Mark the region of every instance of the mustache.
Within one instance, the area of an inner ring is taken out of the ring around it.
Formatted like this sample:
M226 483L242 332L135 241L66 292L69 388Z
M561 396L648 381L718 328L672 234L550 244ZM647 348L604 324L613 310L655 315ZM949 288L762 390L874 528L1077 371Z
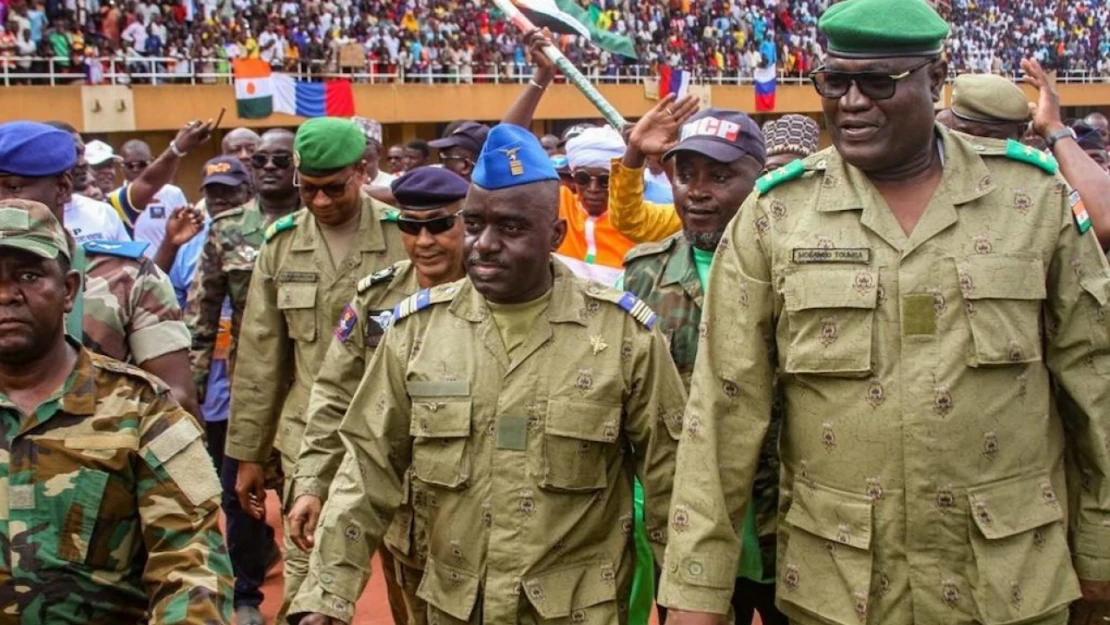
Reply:
M482 255L478 253L472 253L467 258L467 264L472 265L476 264L491 265L504 268L507 267L506 265L496 258Z

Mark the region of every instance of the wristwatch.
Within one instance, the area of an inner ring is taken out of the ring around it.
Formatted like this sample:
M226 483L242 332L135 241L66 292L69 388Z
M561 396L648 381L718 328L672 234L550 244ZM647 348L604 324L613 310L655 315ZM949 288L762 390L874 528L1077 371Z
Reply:
M1050 150L1054 149L1055 144L1060 140L1066 138L1077 139L1076 133L1071 127L1066 127L1051 133L1046 137L1045 136L1047 146Z

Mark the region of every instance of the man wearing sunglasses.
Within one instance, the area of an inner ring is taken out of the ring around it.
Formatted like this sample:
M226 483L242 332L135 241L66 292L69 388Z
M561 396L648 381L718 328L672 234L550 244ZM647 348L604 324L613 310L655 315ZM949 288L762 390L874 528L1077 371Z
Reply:
M444 168L424 167L410 171L392 183L392 191L401 208L397 223L408 259L360 280L356 296L340 318L332 343L316 378L308 406L308 420L299 454L293 492L294 506L289 515L292 538L304 551L311 551L323 501L345 453L338 431L367 365L390 324L393 307L418 291L464 278L462 220L457 216L468 191L467 181ZM409 494L404 497L385 539L385 549L379 550L395 624L426 622L426 605L415 595L423 574L426 548L422 545L422 531L415 525L410 492L416 487L409 475ZM313 595L302 595L293 608L293 612L318 611ZM351 562L362 570L369 567L370 562Z
M135 199L134 193L128 199L124 192L128 185L134 184L155 161L149 145L143 140L132 140L125 143L121 149L122 165L125 181L124 186L117 192L110 193L109 197L123 198L129 200L121 203L128 220L133 226L134 240L149 243L146 254L152 258L159 248L165 235L166 223L173 211L181 207L187 206L189 202L180 188L170 183L171 177L155 192L153 199L141 205L130 201Z
M325 117L308 120L299 127L294 141L293 158L298 192L307 209L281 218L268 228L253 271L239 338L239 348L252 358L237 360L232 377L232 407L226 455L240 461L236 486L241 507L260 520L265 514L265 485L264 466L274 448L281 453L283 475L293 476L306 420L305 413L312 384L330 342L331 333L354 294L358 278L385 268L405 257L393 210L365 196L361 190L366 178L366 134L351 120ZM293 544L287 523L285 536L284 599L280 619L307 572L308 554ZM293 504L288 487L283 494L283 511Z
M294 134L288 130L274 129L265 132L250 158L251 184L206 186L206 196L211 194L218 205L213 205L204 243L188 293L185 319L193 334L190 355L190 362L201 403L208 403L207 390L219 364L215 361L222 333L227 333L226 371L229 379L234 371L238 353L238 342L252 274L266 230L271 224L299 209L301 200L294 182L293 152ZM267 571L280 554L275 542L273 529L263 520L245 513L235 490L239 461L225 455L219 472L223 489L222 506L227 521L226 530L229 552L235 572L235 605L237 622L243 625L261 625L263 618L259 608L264 598L261 589ZM235 204L226 210L216 210L228 204ZM281 462L270 459L275 466Z
M1091 229L1089 217L1048 156L1016 144L966 138L935 123L935 108L948 74L941 53L949 27L924 0L844 0L825 11L817 25L827 39L828 63L813 74L834 146L764 177L724 233L713 261L675 480L669 541L659 599L673 624L722 623L729 610L736 566L743 557L741 532L761 452L781 396L777 606L793 624L858 623L1066 623L1071 602L1083 596L1082 608L1104 609L1110 594L1110 450L1105 443L1110 426L1110 339L1104 319L1110 312L1110 270ZM1101 623L1098 613L1072 622Z
M472 121L464 121L447 136L430 142L430 146L437 149L439 153L439 159L443 166L469 181L478 155L481 151L489 131L489 126Z

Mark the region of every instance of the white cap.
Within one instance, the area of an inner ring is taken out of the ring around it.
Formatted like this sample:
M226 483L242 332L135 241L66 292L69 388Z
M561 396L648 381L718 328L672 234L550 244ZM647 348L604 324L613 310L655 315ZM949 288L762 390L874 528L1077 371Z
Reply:
M99 166L117 158L112 147L104 142L98 140L94 140L86 144L85 149L85 157L90 166Z

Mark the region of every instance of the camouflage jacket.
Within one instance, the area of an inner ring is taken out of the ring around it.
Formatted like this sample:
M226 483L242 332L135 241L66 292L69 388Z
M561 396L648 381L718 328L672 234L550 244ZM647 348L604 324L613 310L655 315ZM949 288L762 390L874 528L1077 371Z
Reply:
M703 303L703 293L694 260L692 248L681 232L660 242L640 245L629 252L625 260L624 288L644 301L659 317L658 327L668 342L670 352L688 389L696 360ZM777 419L764 443L754 487L757 526L760 536L773 539L775 533L778 497L779 463L777 451ZM775 550L773 540L763 540L763 567L765 575L772 575Z
M83 245L75 256L74 268L84 273L83 292L80 302L83 325L83 344L94 352L122 361L137 364L189 347L190 336L170 280L153 262L141 255L141 249L135 254L133 244L114 244L90 242Z
M172 401L164 384L138 369L81 349L74 369L64 385L31 414L23 414L5 395L0 394L0 608L1 622L34 625L72 623L107 625L147 623L203 625L230 623L232 604L232 572L218 523L220 486L194 420Z
M225 299L230 299L232 312L230 349L228 357L229 377L234 370L238 337L254 265L264 238L267 221L255 199L244 205L213 217L188 295L185 313L186 323L193 333L190 361L199 398L202 402L217 341L222 307Z

